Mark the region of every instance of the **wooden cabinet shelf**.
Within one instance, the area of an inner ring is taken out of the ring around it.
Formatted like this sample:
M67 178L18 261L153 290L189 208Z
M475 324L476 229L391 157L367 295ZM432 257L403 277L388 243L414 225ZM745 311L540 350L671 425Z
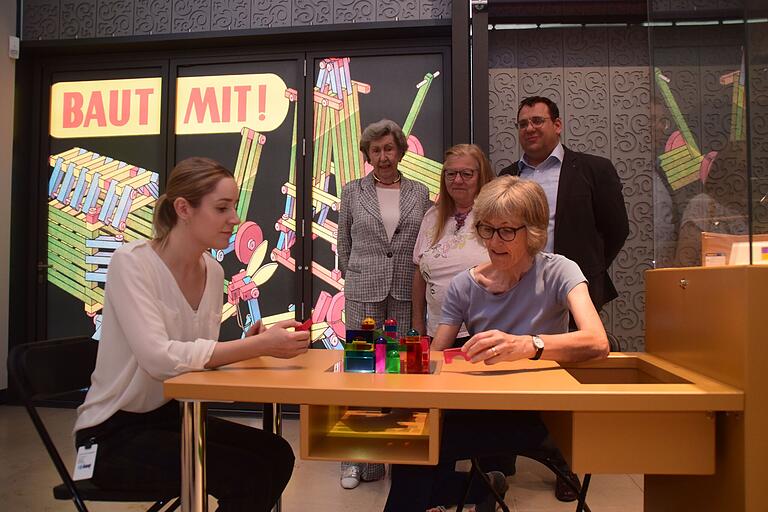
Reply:
M439 453L440 413L438 409L419 410L405 409L387 410L340 406L323 406L301 405L301 458L312 460L335 460L432 465L437 463Z

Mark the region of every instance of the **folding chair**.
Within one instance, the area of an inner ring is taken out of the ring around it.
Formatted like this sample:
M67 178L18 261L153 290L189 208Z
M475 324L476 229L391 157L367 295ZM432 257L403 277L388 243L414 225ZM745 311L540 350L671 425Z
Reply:
M28 413L63 483L53 488L53 494L56 499L73 501L78 511L87 512L84 501L129 502L155 502L146 512L157 512L167 506L166 512L174 511L180 504L177 497L160 495L156 492L100 489L88 481L73 481L35 406L45 401L61 397L77 396L80 402L84 397L84 391L90 386L90 376L95 366L98 343L87 337L72 337L24 344L14 347L9 354L9 373L15 383Z
M586 503L586 498L591 478L591 474L585 474L582 484L580 488L574 485L553 462L546 457L542 457L537 454L529 453L531 454L521 453L520 455L526 456L538 461L546 466L554 473L565 481L579 496L577 504L576 512L590 512L590 509ZM509 509L505 503L503 498L496 492L486 474L481 467L478 458L471 458L471 466L464 497L457 505L456 512L462 512L468 494L474 477L480 478L484 485L493 495L496 502L503 512L509 512Z

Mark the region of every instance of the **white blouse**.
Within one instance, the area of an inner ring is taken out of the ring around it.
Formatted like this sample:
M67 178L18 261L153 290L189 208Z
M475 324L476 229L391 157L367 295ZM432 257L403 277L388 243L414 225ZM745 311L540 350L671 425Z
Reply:
M429 336L434 336L440 322L444 298L453 277L466 270L489 260L487 251L474 234L474 214L470 211L462 227L458 228L454 217L450 217L446 222L441 239L432 246L432 239L435 232L438 213L437 207L433 206L425 214L414 249L414 260L426 284L427 330ZM457 337L469 336L466 328L463 324Z
M95 369L91 377L91 385L84 403L79 407L75 431L100 424L119 410L138 413L152 411L169 401L163 397L163 380L189 371L202 370L212 355L219 333L223 299L223 269L208 253L203 254L206 267L206 284L197 312L191 308L169 269L146 240L127 243L114 253L109 266L103 313L102 331Z
M400 197L400 188L388 189L380 187L376 187L377 196L379 203L380 212L387 237L390 243L400 220L400 209L399 205Z

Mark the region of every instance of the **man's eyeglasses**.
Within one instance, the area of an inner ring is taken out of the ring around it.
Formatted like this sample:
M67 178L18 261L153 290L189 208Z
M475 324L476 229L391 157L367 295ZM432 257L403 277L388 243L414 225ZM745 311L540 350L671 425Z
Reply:
M473 169L459 169L455 170L445 170L444 175L447 181L451 182L455 180L457 176L461 176L464 181L472 179L477 171Z
M515 125L518 129L523 130L527 128L530 124L535 128L540 128L546 121L550 119L549 117L544 117L536 116L529 119L523 119L516 122L515 121Z
M477 223L475 227L478 234L482 239L489 240L493 238L494 233L498 233L499 238L504 241L511 242L515 240L517 231L527 228L523 225L518 227L505 227L495 228L486 224L481 223Z

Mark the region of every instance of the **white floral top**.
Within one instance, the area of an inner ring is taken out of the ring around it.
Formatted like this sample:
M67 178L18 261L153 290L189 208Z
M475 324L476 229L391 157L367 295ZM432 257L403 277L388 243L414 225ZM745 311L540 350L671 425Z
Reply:
M432 206L427 212L422 222L414 249L414 260L426 284L427 326L427 335L434 336L439 325L444 297L452 279L461 272L489 260L487 251L474 234L474 224L473 213L470 211L462 227L458 228L456 220L452 217L447 220L441 239L436 244L431 245L437 222L437 207ZM457 337L469 335L463 324Z

